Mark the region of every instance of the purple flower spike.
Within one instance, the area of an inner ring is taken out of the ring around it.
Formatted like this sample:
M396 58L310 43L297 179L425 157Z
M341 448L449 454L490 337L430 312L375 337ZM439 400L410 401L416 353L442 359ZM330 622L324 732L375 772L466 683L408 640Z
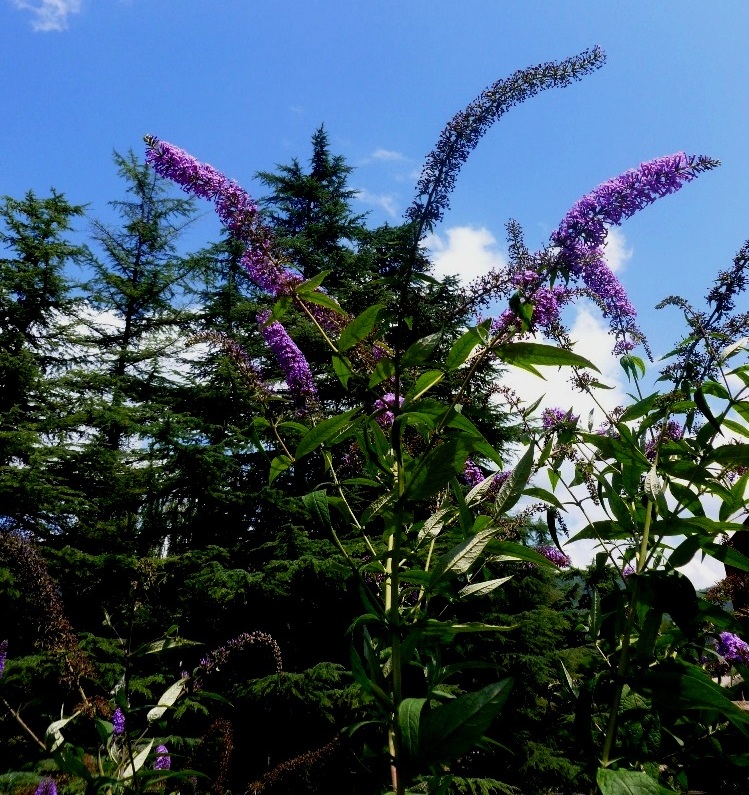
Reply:
M297 402L302 408L306 408L310 402L314 402L317 394L309 364L300 350L293 341L279 321L267 323L270 316L270 311L264 310L257 317L261 333L269 347L275 355L289 387Z
M159 745L156 749L157 758L156 759L153 766L155 770L169 770L171 766L171 759L167 747L164 745Z
M472 488L476 486L484 480L484 475L480 468L469 458L466 460L463 478L468 487Z
M146 160L160 176L174 181L187 193L213 202L220 219L234 238L245 243L248 247L241 260L251 279L257 286L274 296L289 293L294 286L302 281L301 277L278 266L271 258L273 237L270 231L259 219L257 206L243 188L210 165L199 161L180 148L151 136L146 136L148 147Z
M552 237L552 244L560 248L560 260L568 275L581 279L592 294L600 303L605 315L610 318L612 330L619 335L629 332L636 337L641 335L634 324L635 310L626 295L624 289L605 262L604 251L608 227L618 225L638 211L661 197L675 192L698 175L717 166L719 162L703 156L688 156L682 152L648 161L600 185L573 205ZM631 342L622 338L617 344L617 353L625 353L634 346Z
M40 782L35 791L35 795L57 795L57 788L54 779L45 776Z
M112 718L113 732L115 736L120 736L124 734L125 728L125 717L120 707L117 707L114 712Z
M556 548L552 546L541 546L536 548L536 551L542 555L559 568L568 568L571 564L571 560L567 555Z
M185 151L167 142L150 136L146 139L148 146L146 160L158 174L179 184L185 192L214 202L217 213L222 222L236 238L247 242L254 237L258 207L251 198L235 181L231 180L209 164L200 162Z
M394 393L385 393L381 399L375 400L373 406L379 412L376 418L377 422L384 428L389 428L393 424L395 416L393 410L396 402ZM404 400L404 396L399 397L398 405L402 407Z
M4 672L7 656L8 640L3 640L0 644L0 677L2 677Z
M749 664L749 645L737 636L729 632L724 632L719 635L719 640L717 644L717 651L720 656L724 658L727 662Z
M559 408L545 408L542 413L542 427L546 430L551 430L563 424L572 424L576 423L579 417Z

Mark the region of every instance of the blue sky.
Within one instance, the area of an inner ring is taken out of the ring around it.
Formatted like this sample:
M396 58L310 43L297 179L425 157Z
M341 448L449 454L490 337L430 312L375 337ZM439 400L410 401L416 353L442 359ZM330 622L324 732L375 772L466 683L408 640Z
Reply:
M362 191L361 208L371 210L372 222L396 221L411 199L416 174L445 121L489 83L524 66L573 54L598 43L608 52L608 63L601 71L566 89L546 92L509 113L483 140L462 173L441 232L458 225L486 229L504 246L504 222L511 216L523 223L530 244L541 245L572 203L598 183L647 159L680 150L720 157L724 166L632 218L623 231L633 255L621 275L652 336L664 322L649 311L661 296L677 290L698 300L717 266L724 267L749 234L749 146L745 143L749 120L749 4L739 0L710 4L688 1L609 3L575 0L513 3L490 0L443 1L239 0L0 0L0 101L5 112L0 127L0 193L17 195L31 188L43 194L51 185L100 213L120 189L111 162L111 150L142 152L142 134L149 132L176 143L228 173L254 192L253 173L307 154L310 135L324 121L335 149L357 168L353 182Z
M520 220L531 246L540 247L574 201L602 181L651 158L680 150L719 157L724 165L631 218L616 239L620 277L640 313L641 324L658 353L668 349L681 330L675 310L652 311L659 299L676 291L699 304L717 269L726 267L749 234L749 46L749 5L743 0L707 4L694 0L603 3L597 0L428 0L62 0L0 0L0 107L0 194L45 193L53 186L100 216L121 190L111 160L111 150L143 152L142 135L152 133L213 164L257 194L253 173L308 155L310 134L325 122L334 151L356 168L351 182L361 193L356 209L370 211L372 223L397 222L410 201L421 164L447 120L492 81L537 62L564 58L597 44L608 53L607 66L567 89L548 91L510 112L487 134L460 175L449 212L431 244L443 268L476 269L501 260L506 219ZM596 314L583 309L572 320L590 355L604 355L608 342ZM618 379L614 362L605 362L612 381Z

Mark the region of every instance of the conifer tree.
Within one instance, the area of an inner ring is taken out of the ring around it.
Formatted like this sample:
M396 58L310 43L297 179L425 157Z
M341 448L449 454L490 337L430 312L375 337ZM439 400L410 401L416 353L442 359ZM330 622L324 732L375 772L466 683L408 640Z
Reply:
M53 418L57 408L47 380L59 372L65 357L66 326L69 322L73 303L65 270L83 259L85 251L68 238L74 219L83 215L83 207L70 204L61 194L54 191L43 200L30 191L21 199L4 197L0 206L0 241L8 254L0 259L0 500L2 504L2 524L11 529L20 529L38 536L54 531L56 522L53 517L56 490L45 467L55 441Z

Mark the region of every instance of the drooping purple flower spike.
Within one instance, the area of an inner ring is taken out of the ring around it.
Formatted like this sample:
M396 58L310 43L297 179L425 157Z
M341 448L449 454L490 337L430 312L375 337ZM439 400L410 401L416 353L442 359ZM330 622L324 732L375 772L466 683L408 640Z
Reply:
M0 677L2 677L4 672L7 656L8 640L3 640L0 644Z
M417 196L405 214L408 219L417 223L419 235L441 219L449 204L449 198L461 167L487 130L509 109L547 88L566 86L603 65L606 56L598 46L559 62L548 62L517 71L508 78L497 81L486 89L467 107L455 115L443 130L433 151L427 156L417 187Z
M639 166L603 183L581 199L569 211L550 240L559 250L560 263L568 276L581 279L591 293L600 303L605 315L609 318L613 332L619 335L616 352L622 353L632 348L633 344L622 337L622 333L637 337L639 332L634 324L636 312L620 283L606 263L603 253L609 226L618 225L638 211L661 197L675 192L698 175L719 165L719 161L703 156L688 156L682 152L645 162Z
M258 314L257 318L262 336L275 355L286 381L300 408L307 408L310 402L314 402L317 394L309 364L303 354L290 337L281 323L277 321L269 323L270 311L266 310Z
M241 186L207 163L202 163L185 151L153 136L146 136L147 149L146 160L160 176L174 181L187 193L213 202L220 219L234 238L246 244L247 248L241 260L254 284L274 296L285 294L302 281L300 276L278 266L271 257L273 236L269 229L260 221L257 205Z
M248 242L254 237L258 211L257 205L238 183L230 179L209 164L201 162L183 150L167 142L158 140L155 136L146 136L148 146L146 160L158 174L179 184L185 192L214 202L217 213L222 222L237 239Z

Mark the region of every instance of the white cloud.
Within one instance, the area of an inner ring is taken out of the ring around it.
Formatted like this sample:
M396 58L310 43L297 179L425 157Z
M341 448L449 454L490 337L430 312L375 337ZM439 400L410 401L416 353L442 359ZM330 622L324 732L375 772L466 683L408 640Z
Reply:
M373 160L386 161L393 162L406 160L406 157L401 153L396 151L383 148L376 148L369 157Z
M627 247L625 236L618 228L614 227L608 230L607 240L604 255L609 268L614 272L621 270L625 264L632 256L633 250Z
M32 30L41 32L60 31L67 29L68 15L81 12L83 0L38 0L34 2L27 0L11 0L17 9L32 11Z
M377 194L365 189L359 189L356 194L357 199L367 204L381 208L392 217L396 217L396 200L394 196L390 194Z
M492 269L503 268L506 264L506 257L497 247L497 241L488 229L482 227L459 226L446 229L445 237L435 234L429 234L423 243L429 251L434 267L435 278L443 278L447 276L457 276L462 284L467 284Z

